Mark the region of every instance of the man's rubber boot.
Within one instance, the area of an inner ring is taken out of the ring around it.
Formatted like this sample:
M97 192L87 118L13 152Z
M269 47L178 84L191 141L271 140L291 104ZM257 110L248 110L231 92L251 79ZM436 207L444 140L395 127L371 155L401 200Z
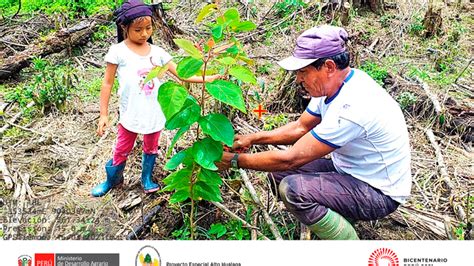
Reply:
M113 161L112 159L107 162L105 166L106 176L106 181L94 187L91 191L92 196L96 197L100 197L103 196L108 193L111 189L120 185L123 184L124 179L123 178L123 171L125 166L125 162L124 161L121 165L113 166Z
M349 222L342 216L338 213L328 209L327 214L320 220L314 224L307 227L321 239L326 240L359 240L359 239L355 230Z
M155 154L149 154L143 153L142 160L142 173L141 180L143 188L146 194L147 193L151 193L156 191L159 190L160 186L152 181L152 175L157 155Z

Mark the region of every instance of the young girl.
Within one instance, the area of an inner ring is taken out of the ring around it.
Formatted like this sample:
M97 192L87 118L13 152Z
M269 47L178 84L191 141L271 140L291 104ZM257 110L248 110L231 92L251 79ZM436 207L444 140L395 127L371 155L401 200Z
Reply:
M127 157L133 147L138 133L144 135L143 142L142 170L141 181L145 193L151 193L159 190L159 185L152 181L152 174L158 150L158 142L161 131L165 124L165 118L157 99L158 89L162 83L158 77L144 84L144 79L153 67L168 65L168 71L177 77L176 64L171 61L172 57L160 47L148 43L152 34L152 10L150 6L146 5L140 0L128 0L115 13L117 20L119 43L111 46L105 57L107 63L104 80L102 84L100 98L100 118L98 124L97 133L101 136L109 125L108 112L108 103L116 74L119 82L120 116L116 145L114 151L113 158L105 164L106 176L106 181L93 188L91 194L96 197L104 196L111 189L123 183L123 172ZM202 77L195 76L183 81L203 83ZM206 76L205 81L210 82L218 78L218 74L213 76Z

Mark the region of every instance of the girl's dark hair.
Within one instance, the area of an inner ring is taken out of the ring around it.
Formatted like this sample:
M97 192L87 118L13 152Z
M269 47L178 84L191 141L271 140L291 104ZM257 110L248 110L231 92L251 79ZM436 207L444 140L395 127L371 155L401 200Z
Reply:
M121 24L117 24L117 39L118 43L122 42L123 40L127 38L127 32L129 27L132 23L137 22L143 21L146 17L147 16L142 16L129 21L125 21L125 22ZM150 37L147 41L148 43L153 44L153 41L151 35ZM152 15L151 20L152 18L152 24L154 23L154 19ZM125 32L124 30L125 28Z
M345 52L329 57L321 58L310 64L318 70L321 69L322 65L329 59L333 60L335 63L337 68L340 70L344 69L348 67L350 62L350 56L349 52L345 51Z

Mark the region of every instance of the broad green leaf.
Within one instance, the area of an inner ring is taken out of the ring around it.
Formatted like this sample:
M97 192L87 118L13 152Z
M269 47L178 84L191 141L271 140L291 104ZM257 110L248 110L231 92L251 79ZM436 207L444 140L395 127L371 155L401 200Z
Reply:
M223 147L221 143L214 140L210 138L206 138L194 143L193 148L193 156L196 163L207 169L212 170L216 170L219 168L213 163L220 160L223 153Z
M445 121L445 115L443 114L442 113L439 117L439 121L440 125L444 125Z
M224 65L232 65L236 63L236 60L234 58L230 57L225 57L221 58L215 59L219 62Z
M235 8L229 8L224 14L225 21L228 22L240 21L240 16L238 10Z
M235 58L242 61L249 65L254 65L254 60L251 59L247 57L242 55L239 55Z
M232 125L227 117L221 114L214 113L200 118L198 122L202 129L204 133L210 135L214 140L224 142L228 146L232 146L234 139L234 131Z
M145 84L151 80L155 78L162 78L167 71L169 67L167 63L166 65L159 67L161 66L157 66L152 69L148 74L145 79L143 83Z
M202 181L209 184L209 183L212 184L220 185L222 184L222 180L220 176L214 171L209 170L204 168L201 168L197 176L198 177L197 181Z
M183 150L174 155L166 164L164 167L164 170L169 170L167 171L174 170L186 159L190 160L189 159L189 157L192 161L192 155L190 152L190 150L186 149L188 150Z
M218 16L216 19L217 24L219 25L223 25L225 23L225 19L224 16Z
M201 52L197 49L191 41L184 39L174 39L175 44L186 52L187 54L196 59L201 59L203 56Z
M244 82L250 83L255 85L257 82L256 78L252 72L247 68L243 66L239 65L236 65L229 69L229 74L240 80Z
M237 33L242 32L246 32L254 30L256 27L256 26L253 22L249 21L241 21L243 22L239 22L235 27L234 25L233 30Z
M194 184L193 189L193 198L196 200L200 200L201 198L205 200L210 201L221 202L222 200L221 194L219 188L216 186L210 185L200 181L199 181Z
M202 66L204 62L202 60L196 59L192 57L186 57L178 63L176 71L177 71L179 77L186 79L191 77L198 73Z
M177 131L177 132L173 138L173 139L170 145L166 154L166 157L170 157L168 156L170 155L172 150L176 143L183 134L188 130L189 130L190 126L186 126L181 128Z
M240 110L246 114L246 110L242 93L241 88L231 82L222 80L216 80L205 84L206 89L213 97L222 102L232 106Z
M221 25L217 25L217 26L211 29L212 36L216 41L221 39L223 35L223 26Z
M239 51L239 48L235 45L231 46L230 48L226 49L226 52L231 54L233 55L237 55Z
M211 68L207 68L206 71L206 75L213 75L219 73L218 69ZM201 69L200 74L202 77L203 72Z
M200 23L203 19L212 13L216 11L217 7L217 5L215 4L209 4L202 8L195 21L195 25L196 24Z
M170 197L169 202L170 203L172 204L182 202L189 198L190 196L190 188L186 188L188 189L184 189L177 191Z
M187 91L184 87L174 82L170 81L162 84L158 91L158 100L160 104L162 110L166 118L166 119L170 119L174 115L182 108L188 95Z
M196 102L196 100L190 96L188 96L183 106L171 119L167 120L165 127L170 130L187 126L189 126L196 122L200 118L201 108Z
M212 235L212 234L216 235L216 238L219 238L224 235L227 231L226 227L223 224L219 223L215 223L217 224L212 224L209 230L208 229L208 234Z
M180 170L175 172L174 172L166 177L163 181L167 186L162 190L167 191L171 191L175 189L178 190L182 188L186 187L190 185L190 178L192 174L192 169L190 168L184 168Z

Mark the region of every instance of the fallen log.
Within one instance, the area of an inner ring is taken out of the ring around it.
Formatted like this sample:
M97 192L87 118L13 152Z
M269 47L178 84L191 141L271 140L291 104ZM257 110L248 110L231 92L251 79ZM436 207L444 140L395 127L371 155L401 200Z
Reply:
M137 239L150 224L155 216L159 211L162 207L159 205L157 205L143 217L142 223L134 227L131 232L127 235L127 240L130 240Z
M60 30L52 34L43 42L36 42L28 45L26 49L7 58L3 59L0 58L0 80L5 80L11 77L22 69L28 66L33 57L40 57L59 52L67 48L79 45L85 44L88 38L94 31L97 25L109 22L105 20L97 20L99 23L94 19L82 21L70 28Z

